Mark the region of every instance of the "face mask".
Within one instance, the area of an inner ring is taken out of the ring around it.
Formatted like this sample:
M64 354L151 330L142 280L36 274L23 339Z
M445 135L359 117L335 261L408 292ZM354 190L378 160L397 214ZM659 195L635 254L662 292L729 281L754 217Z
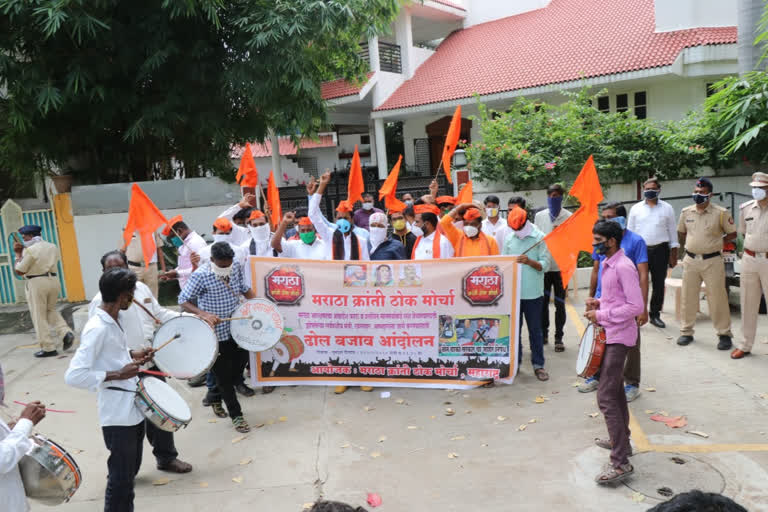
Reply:
M256 226L257 227L251 226L248 227L250 234L253 240L259 242L268 241L270 233L270 228L268 224Z
M348 233L351 229L351 224L347 219L341 218L336 221L336 225L339 231L343 234L344 234Z
M464 234L470 238L474 238L479 234L479 230L474 226L470 225L465 225L463 228Z
M218 233L212 235L214 242L214 243L221 242L229 242L230 238L230 234L224 234Z
M404 203L408 206L413 206L414 202L413 200L405 200Z
M752 195L755 200L760 201L765 199L767 195L767 191L765 189L761 188L752 188Z
M226 278L230 276L232 271L232 266L224 267L220 267L216 265L212 260L211 263L211 268L213 273L218 277L222 278Z
M557 217L560 213L562 207L563 197L561 196L552 196L547 198L547 202L550 215L553 218Z
M42 239L40 236L36 236L31 239L23 242L25 247L29 247L37 243L42 241Z
M367 211L369 211L373 209L373 203L368 202L364 202L362 205L362 208Z
M485 209L487 217L497 217L499 212L498 208L487 208Z
M648 200L653 200L658 198L660 194L660 190L650 189L644 191L644 198Z
M595 253L599 255L602 255L606 254L608 249L605 242L601 242L597 244L593 244L593 248Z
M316 238L316 232L312 231L310 232L301 232L299 233L299 237L302 241L303 242L308 245L311 245L315 242Z
M182 240L177 236L175 236L170 238L170 241L173 246L177 248L180 248L183 244Z
M696 194L695 192L692 196L693 200L696 204L702 204L708 201L710 195L706 194Z
M447 208L442 209L442 214L445 215L451 212L453 208L449 207Z
M623 231L624 230L626 229L626 219L623 215L619 217L615 217L607 220L619 224Z
M419 237L423 237L424 235L423 229L419 227L414 225L411 229L411 231L415 236Z
M406 223L404 219L399 219L392 222L393 229L396 231L400 231L406 228Z
M515 236L521 240L529 236L533 229L533 225L529 222L526 222L524 226L519 230L515 231Z
M378 245L382 243L386 239L387 233L387 229L378 227L369 227L370 237L370 242L374 245Z

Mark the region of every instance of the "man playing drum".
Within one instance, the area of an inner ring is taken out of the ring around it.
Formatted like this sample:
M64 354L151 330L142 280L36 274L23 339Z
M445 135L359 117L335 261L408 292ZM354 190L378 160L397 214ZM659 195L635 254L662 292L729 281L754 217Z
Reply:
M137 280L134 301L123 313L126 319L124 327L129 349L140 350L145 346L151 346L154 332L158 324L155 319L159 322L165 322L180 315L177 312L161 307L147 285ZM175 447L173 433L159 429L153 423L146 421L146 437L153 449L159 470L185 474L193 469L191 465L178 459L178 453ZM107 253L101 258L102 270L105 272L112 268L121 268L128 269L127 256L120 251L115 250ZM93 317L102 302L102 297L100 292L92 300L89 305L89 318Z
M107 463L108 471L104 510L108 512L133 511L134 482L141 463L145 430L145 417L135 404L134 400L140 366L152 359L153 349L129 350L125 331L128 319L124 312L131 306L137 281L136 274L124 268L113 268L103 273L99 281L102 303L86 324L81 335L81 342L65 374L65 380L68 385L98 392L98 412L105 444L110 453Z
M623 372L628 350L636 344L638 329L636 318L644 311L645 305L640 287L639 274L633 262L625 255L621 245L623 232L619 223L600 221L593 227L593 246L596 253L605 256L601 280L602 294L600 299L588 298L586 316L591 322L599 324L605 329L606 337L605 350L600 369L601 376L597 393L598 405L605 419L610 439L595 439L598 446L611 450L610 463L595 479L598 484L606 484L620 481L633 473L634 469L627 459L631 453L628 406L623 386Z

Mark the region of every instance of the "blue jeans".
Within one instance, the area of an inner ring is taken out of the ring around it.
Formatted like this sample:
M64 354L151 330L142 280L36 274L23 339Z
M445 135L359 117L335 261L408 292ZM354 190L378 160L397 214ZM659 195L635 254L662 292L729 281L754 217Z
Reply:
M543 345L542 317L544 296L533 299L520 299L520 314L519 337L520 341L518 353L518 364L522 364L522 333L523 319L527 325L528 329L532 365L534 369L544 368L545 361Z

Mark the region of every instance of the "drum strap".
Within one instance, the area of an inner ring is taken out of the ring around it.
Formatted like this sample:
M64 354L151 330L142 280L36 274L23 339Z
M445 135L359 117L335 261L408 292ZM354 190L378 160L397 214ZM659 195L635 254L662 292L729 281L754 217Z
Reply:
M137 391L133 390L130 390L114 386L107 386L105 389L120 391L135 394L137 394Z

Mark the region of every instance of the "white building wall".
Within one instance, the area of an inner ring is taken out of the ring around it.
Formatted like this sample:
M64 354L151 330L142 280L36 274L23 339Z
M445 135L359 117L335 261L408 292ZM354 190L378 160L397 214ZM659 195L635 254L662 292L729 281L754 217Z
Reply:
M737 25L737 0L655 0L655 9L656 31L661 32L673 31L701 27L720 27Z
M467 16L465 22L466 27L499 19L546 7L550 2L550 0L467 0Z

